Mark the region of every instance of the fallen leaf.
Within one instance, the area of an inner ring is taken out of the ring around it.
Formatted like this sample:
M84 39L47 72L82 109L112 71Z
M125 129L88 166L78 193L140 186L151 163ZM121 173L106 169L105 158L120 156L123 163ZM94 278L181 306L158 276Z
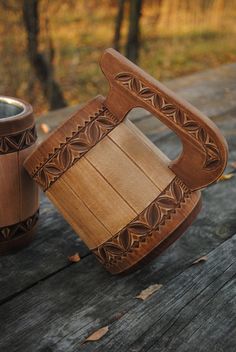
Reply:
M40 130L41 129L43 133L48 134L50 132L50 128L46 123L42 123L40 126Z
M228 180L232 178L235 174L233 173L228 173L230 174L225 174L221 176L218 180L218 182Z
M79 262L81 258L80 257L79 253L75 253L75 254L68 257L68 260L73 263Z
M107 326L103 327L99 329L86 338L87 339L83 342L93 341L97 341L101 339L109 330L109 328L110 327Z
M146 300L148 298L155 292L159 290L163 285L161 284L154 284L145 289L140 292L140 293L135 297L142 300Z
M209 259L208 258L207 256L203 256L195 260L192 264L193 265L203 262L205 262Z
M230 163L230 166L234 168L235 170L236 168L236 161L234 161Z

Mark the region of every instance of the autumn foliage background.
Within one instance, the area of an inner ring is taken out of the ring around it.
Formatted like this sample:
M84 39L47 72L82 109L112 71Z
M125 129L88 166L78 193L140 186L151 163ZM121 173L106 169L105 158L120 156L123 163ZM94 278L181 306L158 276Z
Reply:
M0 0L0 77L0 94L15 96L22 98L32 103L37 115L52 108L46 96L43 91L42 86L29 59L28 35L23 16L23 7L28 5L30 1L35 2L38 7L39 22L38 35L38 50L49 64L50 74L58 85L63 95L64 102L53 107L82 103L99 93L105 94L107 87L103 76L98 65L98 61L103 49L114 46L114 36L119 7L122 1L108 0L69 0L65 1L33 0ZM156 78L162 81L236 61L236 0L142 0L138 24L140 33L140 42L138 52L138 64ZM130 15L131 3L138 0L124 0L123 19L120 29L119 51L126 54L127 38L132 19Z

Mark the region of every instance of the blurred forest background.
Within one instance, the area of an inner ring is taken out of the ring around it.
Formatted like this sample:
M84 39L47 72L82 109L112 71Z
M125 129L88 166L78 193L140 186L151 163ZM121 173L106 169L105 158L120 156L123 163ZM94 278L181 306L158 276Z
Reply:
M0 93L22 98L32 103L37 114L65 106L84 102L99 93L105 94L107 87L98 65L98 61L103 50L107 47L114 47L138 64L156 78L161 81L236 61L236 0L50 0L0 0Z

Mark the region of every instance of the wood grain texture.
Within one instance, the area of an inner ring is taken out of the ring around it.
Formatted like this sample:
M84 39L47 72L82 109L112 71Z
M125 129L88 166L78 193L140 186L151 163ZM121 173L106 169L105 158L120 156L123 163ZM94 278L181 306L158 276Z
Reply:
M20 218L20 199L19 180L19 176L18 153L11 153L10 154L2 155L0 157L0 200L1 204L0 219L0 227L11 225L19 222Z
M235 329L236 307L236 265L234 253L235 235L231 240L227 241L214 251L208 254L208 259L205 265L191 266L178 276L165 285L143 304L138 303L120 318L112 324L112 328L109 334L95 346L89 345L85 351L92 351L94 347L104 351L113 350L117 352L121 350L150 351L160 350L165 351L207 351L214 347L216 351L225 350L234 351L236 340ZM119 348L115 342L118 333L120 338Z
M107 230L103 234L94 232L90 237L98 237L94 241L93 245L89 248L97 247L95 243L101 243L105 241L115 233L117 232L135 217L137 214L109 183L107 183L103 176L100 175L97 171L85 158L81 158L79 162L69 169L62 177L65 182L72 187L73 184L73 192L77 195L78 199L82 201L95 217L95 218L99 220ZM79 208L77 215L78 219L80 216L80 211L83 212L83 210ZM82 239L87 243L87 239L86 237ZM56 198L57 194L53 192ZM90 187L86 187L89 183Z
M236 269L234 251L236 237L231 238L209 253L207 262L202 265L193 266L185 264L185 270L171 278L161 274L169 264L162 261L156 263L156 267L150 266L148 271L142 270L131 275L115 280L101 269L90 256L43 281L39 284L30 288L14 299L1 305L0 313L3 324L0 333L0 346L2 350L24 351L30 348L35 351L43 351L48 350L60 352L65 351L71 352L78 351L130 351L145 352L150 350L155 351L157 347L164 351L195 351L200 339L204 342L199 350L205 352L217 345L219 350L227 348L228 352L234 352L235 343L236 293L236 284L235 279ZM163 287L145 302L141 302L134 297L153 283L162 283ZM109 325L109 332L104 338L97 342L82 345L87 336L101 327ZM158 274L157 270L158 263L162 268ZM119 335L119 344L116 343Z
M109 137L105 137L102 141L95 146L85 157L102 176L128 204L138 215L145 207L153 201L160 192L158 188L144 173Z
M0 318L1 322L0 339L0 350L15 352L35 351L45 352L104 351L118 350L143 352L160 350L164 352L187 352L191 351L210 352L235 352L235 323L236 317L235 286L235 272L226 268L235 260L235 237L230 238L236 231L235 217L236 209L236 196L235 177L225 182L217 183L203 190L203 209L198 218L185 234L160 256L134 273L120 277L111 276L101 267L69 226L47 198L43 195L37 236L30 246L12 256L0 257ZM227 85L216 77L215 70L205 78L205 73L179 79L185 83L182 95L195 99L195 104L212 110L217 117L217 123L227 136L230 149L230 163L236 159L235 116L234 112L235 100L220 102ZM170 133L152 135L152 127L145 118L145 129L162 150L172 157L178 147L176 136ZM92 332L109 324L109 332L102 347L103 340L95 343L81 344ZM141 302L135 298L142 290L157 282L164 285L149 301ZM78 264L70 264L66 256L80 252L81 260ZM204 255L208 256L207 262L191 267L192 262ZM198 87L192 89L192 85L198 78L200 82L199 96L195 96ZM217 110L223 106L228 112L224 116L218 114ZM65 118L67 111L62 110L54 113ZM231 66L228 75L232 81L232 87L236 85L232 79ZM56 122L51 115L44 122ZM217 99L218 105L212 105ZM228 167L227 172L233 170Z
M20 220L22 221L37 211L39 207L39 191L38 186L35 181L31 178L23 166L23 164L27 156L35 149L35 145L33 145L26 149L25 149L18 153L19 173L19 178L18 182L21 184L19 189L20 193Z
M139 131L131 121L126 120L116 127L108 136L113 142L117 144L120 149L140 168L147 178L151 180L155 184L157 188L161 191L172 181L175 175L168 167L170 162L166 156L143 134Z
M80 236L89 248L93 248L98 245L103 241L111 237L111 233L95 215L85 202L80 197L74 188L70 187L70 183L66 177L62 176L58 181L54 183L46 193L48 197L54 204L57 208L72 227ZM67 198L71 201L66 202Z
M53 275L58 271L69 266L68 256L73 254L79 252L81 259L89 254L89 250L74 232L70 225L65 221L47 197L42 196L40 206L40 214L37 226L36 236L30 245L17 252L13 255L9 255L0 257L0 269L1 273L0 278L0 304L28 288L34 285L41 280L45 280L48 276ZM2 316L0 319L2 321Z

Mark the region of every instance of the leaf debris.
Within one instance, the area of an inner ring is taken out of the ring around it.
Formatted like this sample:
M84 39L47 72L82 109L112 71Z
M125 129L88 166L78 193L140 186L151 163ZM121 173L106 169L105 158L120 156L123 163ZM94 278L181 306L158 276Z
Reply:
M147 288L141 291L136 297L138 299L140 299L144 301L145 300L150 297L153 293L159 290L163 285L161 284L155 284L151 285Z
M216 181L218 182L225 181L230 179L234 176L236 175L234 173L230 173L228 174L224 174Z
M88 342L97 341L101 339L109 330L109 328L110 327L107 326L103 327L97 330L87 337L85 341L83 342Z
M203 256L195 260L192 264L193 265L195 265L199 263L205 262L209 259L208 258L207 256Z
M43 133L48 134L50 132L50 128L49 125L48 125L45 123L41 123L40 125L40 129L41 129Z
M73 263L79 262L81 258L80 257L79 253L75 253L74 255L68 256L68 260Z

